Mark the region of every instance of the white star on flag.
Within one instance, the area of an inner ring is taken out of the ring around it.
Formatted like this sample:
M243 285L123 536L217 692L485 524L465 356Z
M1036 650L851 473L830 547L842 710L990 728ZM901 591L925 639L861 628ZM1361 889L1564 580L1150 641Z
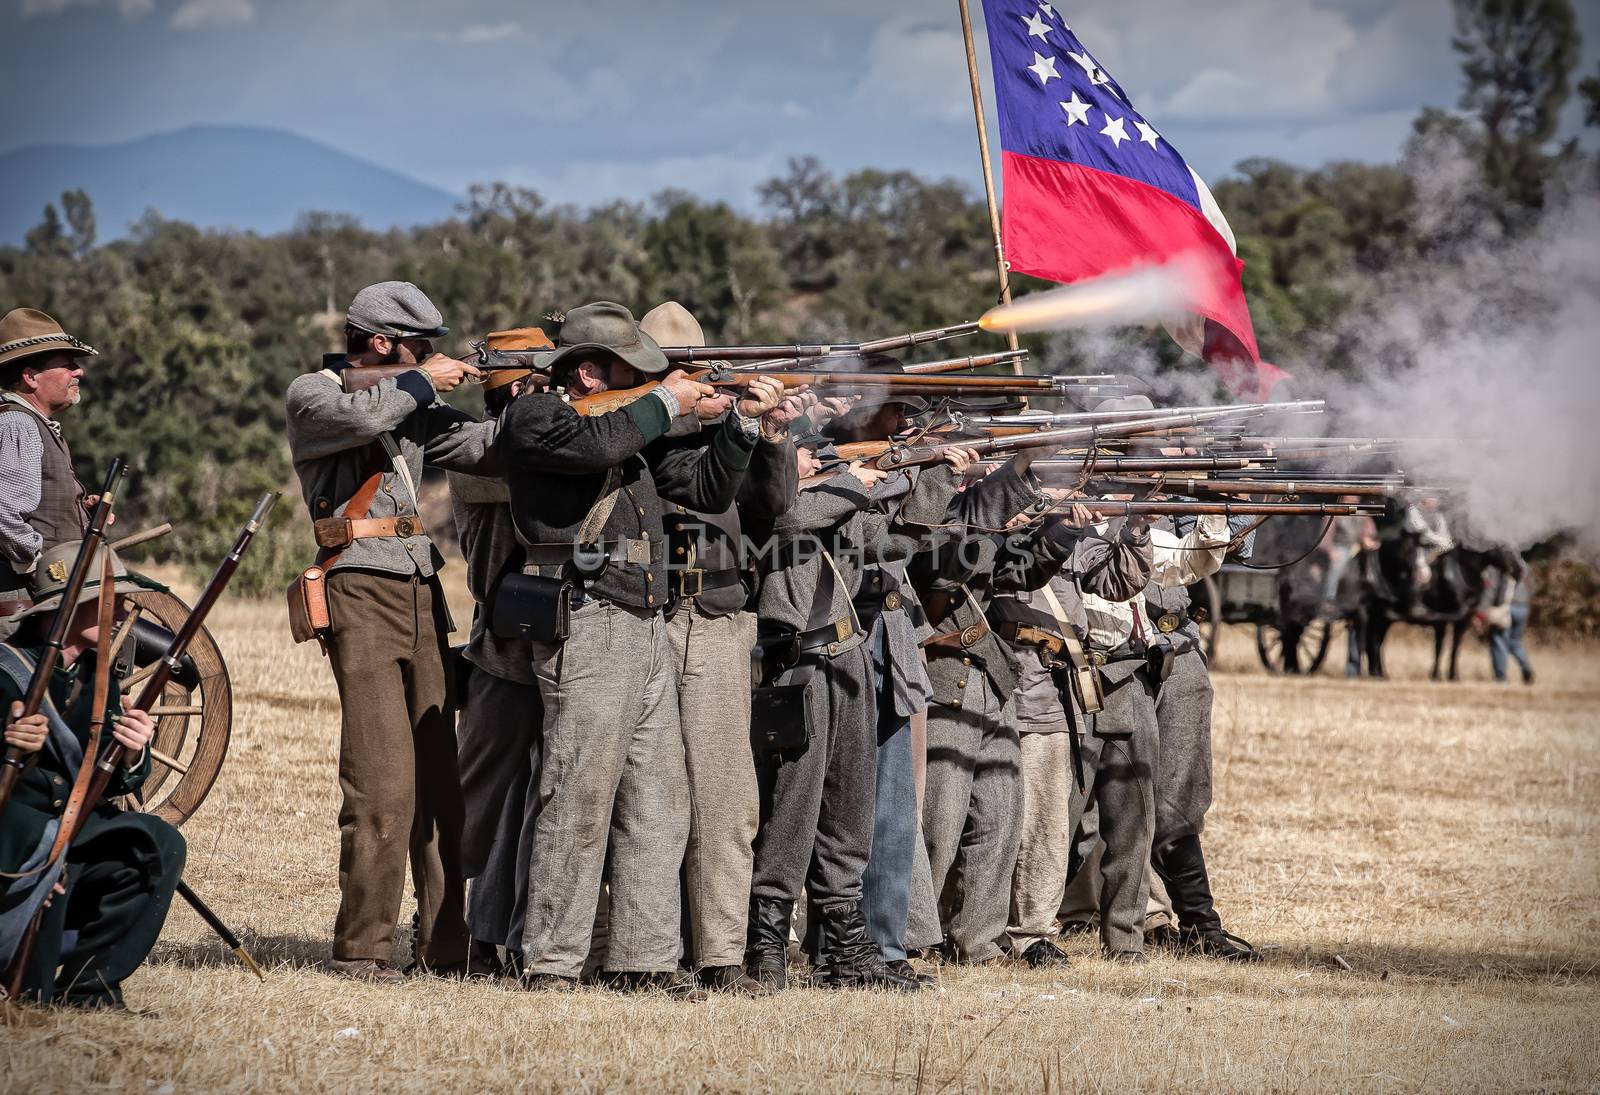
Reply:
M1152 148L1156 148L1159 135L1145 121L1136 121L1135 126L1139 133L1139 141L1146 143Z
M1108 83L1108 78L1104 72L1090 56L1085 52L1081 54L1069 51L1068 56L1083 69L1094 85L1103 85Z
M1068 126L1075 124L1088 124L1088 112L1090 108L1090 104L1081 101L1074 90L1069 101L1064 101L1059 104L1066 113Z
M1106 126L1099 132L1112 140L1115 148L1120 148L1120 143L1130 139L1125 131L1123 118L1112 119L1109 114L1104 114L1107 120Z
M1046 57L1034 51L1034 64L1027 66L1039 79L1042 87L1051 78L1059 79L1060 75L1055 68L1057 58L1053 56Z
M1051 18L1059 20L1059 15L1050 3L1040 1L1038 5L1040 10L1048 14Z
M1047 36L1052 27L1037 13L1027 16L1021 16L1027 26L1029 35L1047 41Z

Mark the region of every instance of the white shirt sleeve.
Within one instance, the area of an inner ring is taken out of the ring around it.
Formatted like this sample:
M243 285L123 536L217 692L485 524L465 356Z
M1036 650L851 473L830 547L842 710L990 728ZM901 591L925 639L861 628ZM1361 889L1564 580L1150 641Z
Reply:
M1164 588L1190 584L1217 572L1221 567L1230 539L1227 517L1220 515L1207 515L1199 518L1193 530L1181 539L1171 532L1158 528L1151 529L1152 559L1151 582Z

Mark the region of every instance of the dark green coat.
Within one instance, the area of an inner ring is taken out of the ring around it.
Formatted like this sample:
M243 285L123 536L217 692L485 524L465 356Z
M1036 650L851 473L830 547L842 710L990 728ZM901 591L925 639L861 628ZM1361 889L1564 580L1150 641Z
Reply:
M0 871L14 873L32 866L48 851L77 774L71 747L62 737L69 730L80 758L88 738L93 692L94 660L92 655L80 659L69 669L56 668L48 695L57 718L52 720L51 737L19 780L0 820ZM24 879L0 879L0 965L8 960L20 932L36 907L35 892L52 870ZM14 663L20 655L30 672L42 649L0 645L0 712L8 724L11 703L25 697L28 675ZM112 829L140 827L135 815L127 815L101 801L86 820L78 842L87 842ZM109 796L127 795L143 783L149 772L148 752L133 769L120 768L108 787ZM111 719L121 711L119 690L114 679L107 704L107 720L102 732L102 747L111 740Z

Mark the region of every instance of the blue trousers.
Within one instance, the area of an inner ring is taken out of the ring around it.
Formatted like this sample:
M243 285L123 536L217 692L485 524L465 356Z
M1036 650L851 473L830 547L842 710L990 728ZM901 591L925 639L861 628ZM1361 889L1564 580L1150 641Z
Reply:
M1493 674L1497 681L1506 681L1508 658L1515 658L1525 677L1532 673L1532 666L1523 645L1523 641L1529 616L1529 606L1525 604L1512 604L1510 608L1511 624L1508 629L1491 629L1490 634L1490 651Z
M873 681L878 697L876 795L872 846L863 880L863 909L869 934L886 962L908 957L904 946L915 849L918 838L914 759L909 718L896 714L891 693L885 688L882 642L874 643Z

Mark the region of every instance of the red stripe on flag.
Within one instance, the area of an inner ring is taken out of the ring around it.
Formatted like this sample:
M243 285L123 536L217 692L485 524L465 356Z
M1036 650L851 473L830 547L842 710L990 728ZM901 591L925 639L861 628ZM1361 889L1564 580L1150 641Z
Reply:
M1218 371L1231 387L1243 378L1221 361L1224 353L1233 358L1242 350L1253 368L1259 361L1259 353L1240 280L1243 263L1234 256L1225 240L1197 209L1161 190L1139 181L1073 164L1003 151L1002 160L1004 210L1003 241L1011 269L1065 284L1126 269L1137 264L1162 263L1187 253L1200 260L1203 273L1191 309L1225 330L1222 339L1207 338L1208 345L1215 345Z

